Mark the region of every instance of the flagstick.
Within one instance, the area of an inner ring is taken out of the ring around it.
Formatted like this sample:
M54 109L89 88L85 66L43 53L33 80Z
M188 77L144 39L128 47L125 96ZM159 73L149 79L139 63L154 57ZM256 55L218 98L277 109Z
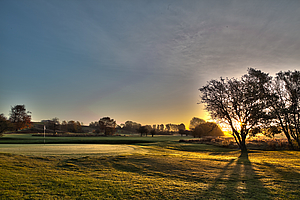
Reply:
M44 126L44 146L45 144L45 130L46 128L44 124Z

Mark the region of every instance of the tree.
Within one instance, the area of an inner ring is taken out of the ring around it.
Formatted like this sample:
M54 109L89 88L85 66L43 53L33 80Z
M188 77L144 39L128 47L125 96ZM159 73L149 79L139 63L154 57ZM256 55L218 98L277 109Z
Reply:
M186 134L185 129L185 125L182 123L178 125L179 135L180 133L182 137L184 133L185 134Z
M64 121L62 121L61 126L61 130L65 132L69 131L68 130L67 123L64 119Z
M162 131L164 131L164 124L160 124L159 126L159 130Z
M9 117L10 122L14 125L16 131L26 128L30 128L31 126L31 115L28 115L32 112L27 111L26 113L25 105L17 105L13 107L11 107L10 118Z
M71 120L72 121L68 121L67 126L67 131L69 132L76 133L77 131L77 125L75 121Z
M13 127L9 120L7 120L7 118L3 115L5 114L0 114L0 136L2 136L2 133L6 131L11 130Z
M165 127L166 131L168 131L169 132L171 128L170 125L172 124L166 124Z
M136 132L139 128L141 125L141 124L134 122L130 121L126 121L124 126L123 129L131 132Z
M195 117L193 117L190 121L189 129L191 130L195 129L195 127L202 123L205 123L205 120Z
M56 117L51 120L49 120L49 122L48 126L51 126L49 128L53 130L53 136L55 134L59 127L60 123L58 118Z
M110 118L111 117L104 117L99 120L100 131L104 131L105 136L112 135L115 133L116 122L115 120Z
M235 140L242 152L247 152L246 139L250 131L263 125L262 121L266 118L267 112L267 105L263 100L265 97L265 93L264 86L270 82L271 80L268 74L262 72L251 68L252 69L248 69L248 73L239 79L234 78L230 79L211 80L206 85L199 89L202 94L201 99L204 104L206 109L212 117L227 124L231 129Z
M217 124L213 122L204 122L206 123L202 123L195 127L195 130L194 128L193 133L194 137L212 136L224 136L224 134Z
M267 87L267 102L271 111L269 116L273 123L280 127L283 132L288 140L290 145L294 150L294 145L292 140L296 141L296 142L300 148L300 71L295 71L293 72L289 71L285 72L280 71L275 78L275 79L269 87ZM273 128L274 131L279 131Z
M81 124L78 120L76 123L77 131L79 133L83 132L82 131L82 122Z
M143 134L146 134L147 137L147 134L149 131L147 127L146 126L142 126L138 128L140 129L136 130L141 134L141 138Z
M154 128L150 130L150 134L151 134L153 138L156 133L156 128Z

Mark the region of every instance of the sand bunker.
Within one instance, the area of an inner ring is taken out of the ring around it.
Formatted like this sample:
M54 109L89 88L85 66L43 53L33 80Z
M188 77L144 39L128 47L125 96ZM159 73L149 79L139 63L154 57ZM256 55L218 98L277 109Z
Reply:
M135 147L127 145L117 145L95 144L45 144L47 145L41 144L0 144L0 153L9 153L22 155L33 156L49 156L66 155L70 156L72 155L76 156L97 155L108 155L129 154L137 151Z

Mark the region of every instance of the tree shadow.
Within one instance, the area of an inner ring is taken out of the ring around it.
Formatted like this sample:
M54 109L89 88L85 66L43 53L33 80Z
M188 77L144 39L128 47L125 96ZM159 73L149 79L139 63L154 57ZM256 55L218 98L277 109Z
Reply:
M211 194L217 194L216 199L219 195L223 198L225 197L229 199L273 199L273 196L267 188L263 184L259 179L260 177L253 168L248 156L248 152L244 152L236 159L231 160L224 168L220 174L215 178L215 180L203 195L208 196Z
M300 178L300 172L293 168L292 167L288 168L285 166L281 164L275 163L277 164L272 164L267 162L263 162L263 167L268 168L268 171L271 171L272 181L273 187L276 188L280 188L283 192L284 190L284 194L279 194L282 195L286 198L296 199L299 198L300 194L299 188Z

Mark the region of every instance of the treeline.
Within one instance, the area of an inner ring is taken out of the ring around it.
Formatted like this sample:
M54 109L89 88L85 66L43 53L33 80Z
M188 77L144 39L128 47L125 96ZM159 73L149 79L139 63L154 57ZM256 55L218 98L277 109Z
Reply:
M223 133L217 124L212 122L206 122L202 119L195 117L191 120L189 128L191 130L186 130L186 126L182 123L178 124L173 124L171 123L165 124L143 125L139 123L131 121L127 121L124 123L117 125L116 121L109 117L104 117L99 119L99 121L90 122L89 126L83 126L83 124L78 121L71 120L69 121L64 120L61 123L57 117L47 120L43 120L38 123L31 123L31 112L26 111L25 105L17 105L11 108L10 116L7 120L3 114L0 115L0 133L7 131L18 131L22 130L26 132L42 132L53 133L53 134L70 132L73 133L88 133L103 134L106 136L115 135L117 131L121 134L130 134L139 133L141 136L151 134L153 138L153 136L157 134L162 135L170 135L176 133L183 135L191 135L195 137L212 136L218 136L223 135Z
M156 134L171 134L176 132L185 131L186 129L184 124L183 123L179 124L165 124L167 125L162 124L148 125L143 125L139 123L131 121L126 121L126 122L115 126L115 129L119 130L124 133L141 133L141 137L143 135L147 135L148 133L152 134L152 136ZM102 117L99 121L91 122L89 125L89 127L93 128L95 133L97 133L101 132L101 124L103 120L103 118Z
M71 120L69 121L65 121L65 120L60 123L58 118L54 118L50 120L42 120L40 125L45 126L46 129L48 130L52 130L55 135L58 132L67 132L78 133L82 133L83 131L82 126L84 125L78 121Z

